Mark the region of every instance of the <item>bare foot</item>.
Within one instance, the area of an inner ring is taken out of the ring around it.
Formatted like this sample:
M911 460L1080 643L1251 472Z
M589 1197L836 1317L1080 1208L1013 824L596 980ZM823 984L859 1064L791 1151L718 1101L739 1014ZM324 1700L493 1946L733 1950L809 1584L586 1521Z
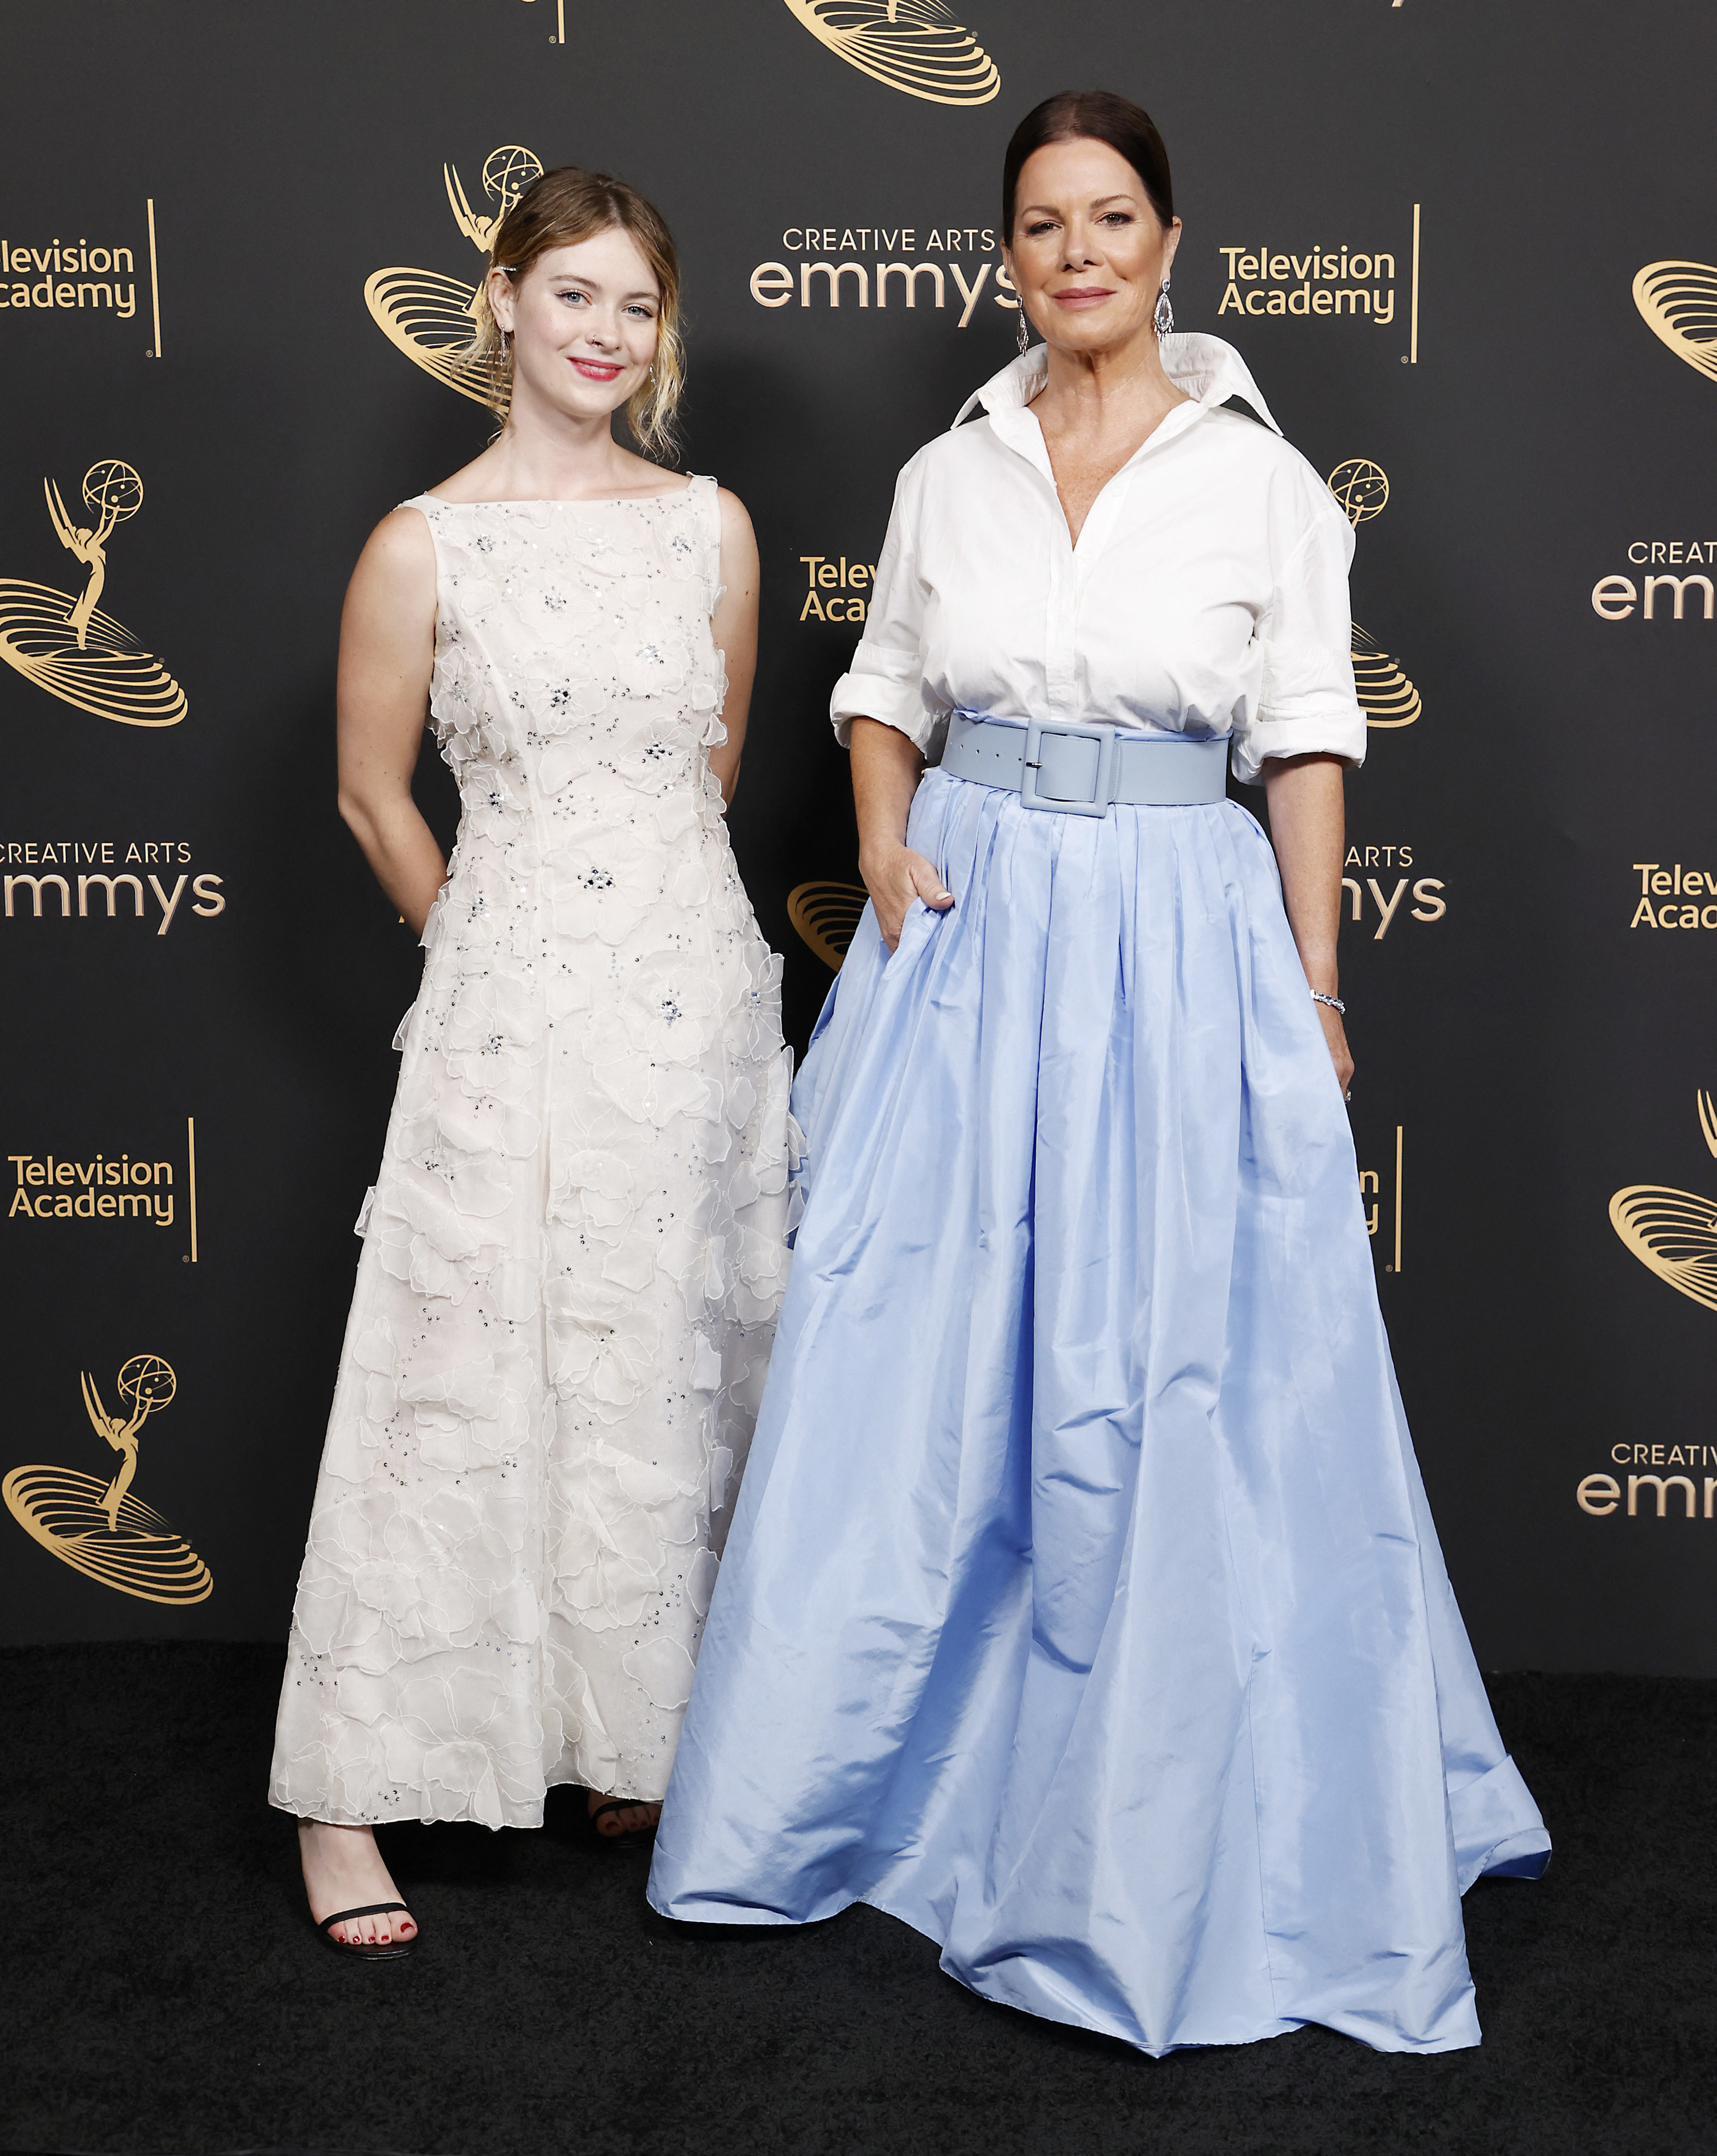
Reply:
M300 1820L299 1840L303 1875L313 1920L320 1923L335 1911L403 1898L378 1851L372 1829ZM401 1910L359 1917L335 1927L330 1936L346 1944L383 1945L411 1940L418 1931L414 1917Z
M662 1808L660 1803L640 1801L625 1804L619 1810L610 1811L594 1821L596 1832L606 1838L617 1838L626 1834L647 1831L659 1823ZM599 1806L613 1801L609 1795L591 1789L587 1792L587 1812L594 1817Z

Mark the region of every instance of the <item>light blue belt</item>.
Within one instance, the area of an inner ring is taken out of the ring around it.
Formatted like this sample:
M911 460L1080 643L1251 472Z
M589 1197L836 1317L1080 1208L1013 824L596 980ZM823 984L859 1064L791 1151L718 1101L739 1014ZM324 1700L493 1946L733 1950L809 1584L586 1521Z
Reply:
M1019 793L1022 808L1101 817L1113 802L1131 805L1201 805L1225 799L1228 737L1202 737L1034 720L1023 726L957 711L952 718L940 768L951 776Z

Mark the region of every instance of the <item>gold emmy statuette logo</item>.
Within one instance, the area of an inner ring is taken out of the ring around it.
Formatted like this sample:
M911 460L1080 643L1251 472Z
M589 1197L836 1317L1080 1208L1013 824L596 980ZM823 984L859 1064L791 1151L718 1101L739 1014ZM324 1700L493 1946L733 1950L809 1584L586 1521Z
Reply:
M803 884L789 893L788 905L789 919L806 945L832 972L839 973L869 897L864 888L830 880Z
M366 282L363 294L370 313L391 342L416 364L451 389L491 408L496 408L489 372L466 356L474 331L477 287L432 271L397 266L377 270ZM543 167L533 151L517 145L504 145L491 151L482 169L483 193L496 207L486 215L473 210L460 177L451 165L444 165L444 181L455 223L486 259L497 229L519 197L542 173Z
M886 85L922 100L948 105L978 105L994 100L1000 87L1000 70L973 37L937 0L785 0L794 17L822 44L851 65Z
M82 501L93 521L81 526L68 513L55 481L44 480L48 516L58 541L88 572L83 591L74 598L49 587L16 579L0 579L0 659L58 699L98 716L130 726L159 728L179 723L188 710L186 695L166 669L119 623L97 608L106 576L107 547L117 527L136 516L143 504L143 485L135 468L120 459L106 459L92 465L82 480Z
M1717 266L1688 261L1665 260L1648 264L1634 278L1632 293L1639 311L1653 333L1682 360L1709 377L1717 381Z
M1356 622L1352 624L1351 651L1357 695L1370 728L1400 728L1413 724L1421 715L1422 703L1415 686L1390 654ZM1380 466L1368 459L1349 459L1337 465L1326 481L1332 494L1355 528L1380 514L1390 497L1389 479Z
M20 1466L5 1476L0 1492L13 1517L38 1543L88 1577L121 1593L157 1604L188 1604L203 1601L212 1593L212 1575L182 1535L156 1512L129 1493L136 1469L141 1428L151 1414L167 1408L177 1393L176 1374L162 1358L147 1354L131 1357L117 1374L116 1394L129 1414L109 1414L91 1376L83 1373L81 1384L84 1407L98 1436L120 1456L117 1471L105 1485L95 1476L50 1466Z
M1617 1191L1609 1203L1609 1218L1621 1240L1642 1264L1680 1293L1717 1312L1717 1201L1667 1187L1632 1186ZM1709 1150L1717 1157L1717 1111L1709 1092L1701 1090L1695 1098L1700 1128Z

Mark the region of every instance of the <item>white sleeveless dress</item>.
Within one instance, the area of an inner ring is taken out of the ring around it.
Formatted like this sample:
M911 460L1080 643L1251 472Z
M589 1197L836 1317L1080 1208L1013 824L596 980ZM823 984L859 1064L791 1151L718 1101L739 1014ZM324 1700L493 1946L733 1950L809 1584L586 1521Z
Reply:
M686 491L656 500L463 505L417 499L435 541L439 595L431 723L463 796L459 845L425 930L423 988L401 1029L404 1064L379 1177L358 1223L364 1242L293 1619L271 1777L270 1801L291 1813L346 1825L407 1818L540 1825L545 1788L568 1781L647 1801L664 1794L722 1539L759 1396L787 1266L790 1068L779 1022L780 962L763 944L735 866L707 750L722 741L723 668L710 629L719 583L717 485L696 477Z

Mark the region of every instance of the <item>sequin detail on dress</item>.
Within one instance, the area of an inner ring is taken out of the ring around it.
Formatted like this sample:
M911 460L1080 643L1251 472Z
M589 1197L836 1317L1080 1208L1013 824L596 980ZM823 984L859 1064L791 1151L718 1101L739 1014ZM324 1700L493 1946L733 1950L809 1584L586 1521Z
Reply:
M763 942L734 863L707 750L722 742L722 669L709 624L717 593L719 519L714 481L697 478L686 493L646 501L454 505L419 498L437 548L439 601L431 721L464 802L450 879L426 925L424 984L399 1034L404 1058L380 1174L360 1223L364 1245L294 1614L270 1795L283 1810L348 1825L405 1817L538 1825L545 1787L566 1781L650 1800L663 1794L784 1285L792 1129L779 1014L780 962Z

